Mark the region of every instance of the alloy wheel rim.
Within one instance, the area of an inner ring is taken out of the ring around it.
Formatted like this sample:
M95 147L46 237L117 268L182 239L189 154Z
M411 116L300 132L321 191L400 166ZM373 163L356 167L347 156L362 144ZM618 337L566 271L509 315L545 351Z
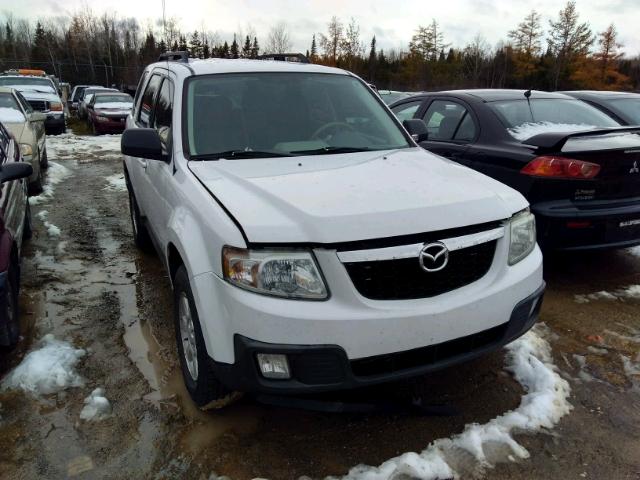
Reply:
M179 304L178 310L180 333L180 339L182 346L184 360L190 375L195 382L198 377L197 348L194 325L187 295L183 292L180 293Z

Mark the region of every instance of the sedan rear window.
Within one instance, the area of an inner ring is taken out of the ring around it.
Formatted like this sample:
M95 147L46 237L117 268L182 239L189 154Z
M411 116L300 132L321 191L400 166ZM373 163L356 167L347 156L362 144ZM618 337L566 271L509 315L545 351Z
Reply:
M274 156L339 153L369 150L383 150L410 147L407 139L392 116L381 104L375 95L357 79L346 75L307 73L270 73L224 74L195 77L188 84L186 100L187 121L186 134L190 154L196 156L215 156L222 153L239 152L246 158Z
M532 99L528 103L526 99L490 102L490 106L497 115L511 136L522 141L541 133L556 132L571 132L596 128L607 128L620 126L617 122L595 108L578 100L564 99Z
M96 104L103 103L127 103L131 104L134 100L128 95L107 95L101 94L96 96L95 101Z

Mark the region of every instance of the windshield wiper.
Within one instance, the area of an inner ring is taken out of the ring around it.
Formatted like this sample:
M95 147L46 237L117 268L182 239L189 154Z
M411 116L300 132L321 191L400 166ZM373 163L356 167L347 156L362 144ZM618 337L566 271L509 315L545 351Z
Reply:
M191 160L218 160L222 158L227 159L239 159L262 158L292 157L293 154L275 151L270 151L250 150L238 149L236 150L231 150L207 154L200 154L191 156Z
M375 151L380 149L374 149L366 147L348 147L328 146L322 148L306 150L294 151L290 152L293 154L302 155L315 155L330 154L349 153L371 151Z

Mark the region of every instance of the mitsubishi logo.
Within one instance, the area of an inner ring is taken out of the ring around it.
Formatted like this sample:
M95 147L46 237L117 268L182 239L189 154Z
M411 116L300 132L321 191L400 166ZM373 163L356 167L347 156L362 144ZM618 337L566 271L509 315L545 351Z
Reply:
M427 272L437 272L445 268L449 259L449 251L443 243L439 242L434 242L425 245L420 252L419 257L419 264L422 269Z
M640 173L640 170L638 166L638 162L636 161L635 160L633 166L630 170L629 173L632 174L636 173Z

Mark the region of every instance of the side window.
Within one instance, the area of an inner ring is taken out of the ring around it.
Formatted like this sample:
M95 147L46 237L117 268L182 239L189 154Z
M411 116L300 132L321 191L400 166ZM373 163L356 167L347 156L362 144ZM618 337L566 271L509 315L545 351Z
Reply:
M164 153L168 153L170 149L169 147L171 136L173 97L173 91L172 84L168 79L164 79L157 98L153 118L153 128L157 130L162 142Z
M150 126L151 116L152 111L156 94L160 86L162 79L159 75L153 75L148 83L141 100L141 104L138 115L138 121L141 126L148 127Z
M7 150L9 138L2 125L0 125L0 163L4 163L4 162L8 161L7 154Z
M422 103L421 99L420 101L409 102L397 106L392 109L393 112L396 116L401 122L408 119L412 119L415 113L418 109Z
M468 117L474 127L472 119L467 113L466 108L456 102L437 100L430 105L423 118L427 126L429 136L429 140L438 141L450 141L457 137L457 133L465 117ZM466 125L466 131L468 132L470 126Z
M464 142L470 142L474 140L476 136L476 126L474 120L469 112L465 112L464 118L460 124L453 140Z

